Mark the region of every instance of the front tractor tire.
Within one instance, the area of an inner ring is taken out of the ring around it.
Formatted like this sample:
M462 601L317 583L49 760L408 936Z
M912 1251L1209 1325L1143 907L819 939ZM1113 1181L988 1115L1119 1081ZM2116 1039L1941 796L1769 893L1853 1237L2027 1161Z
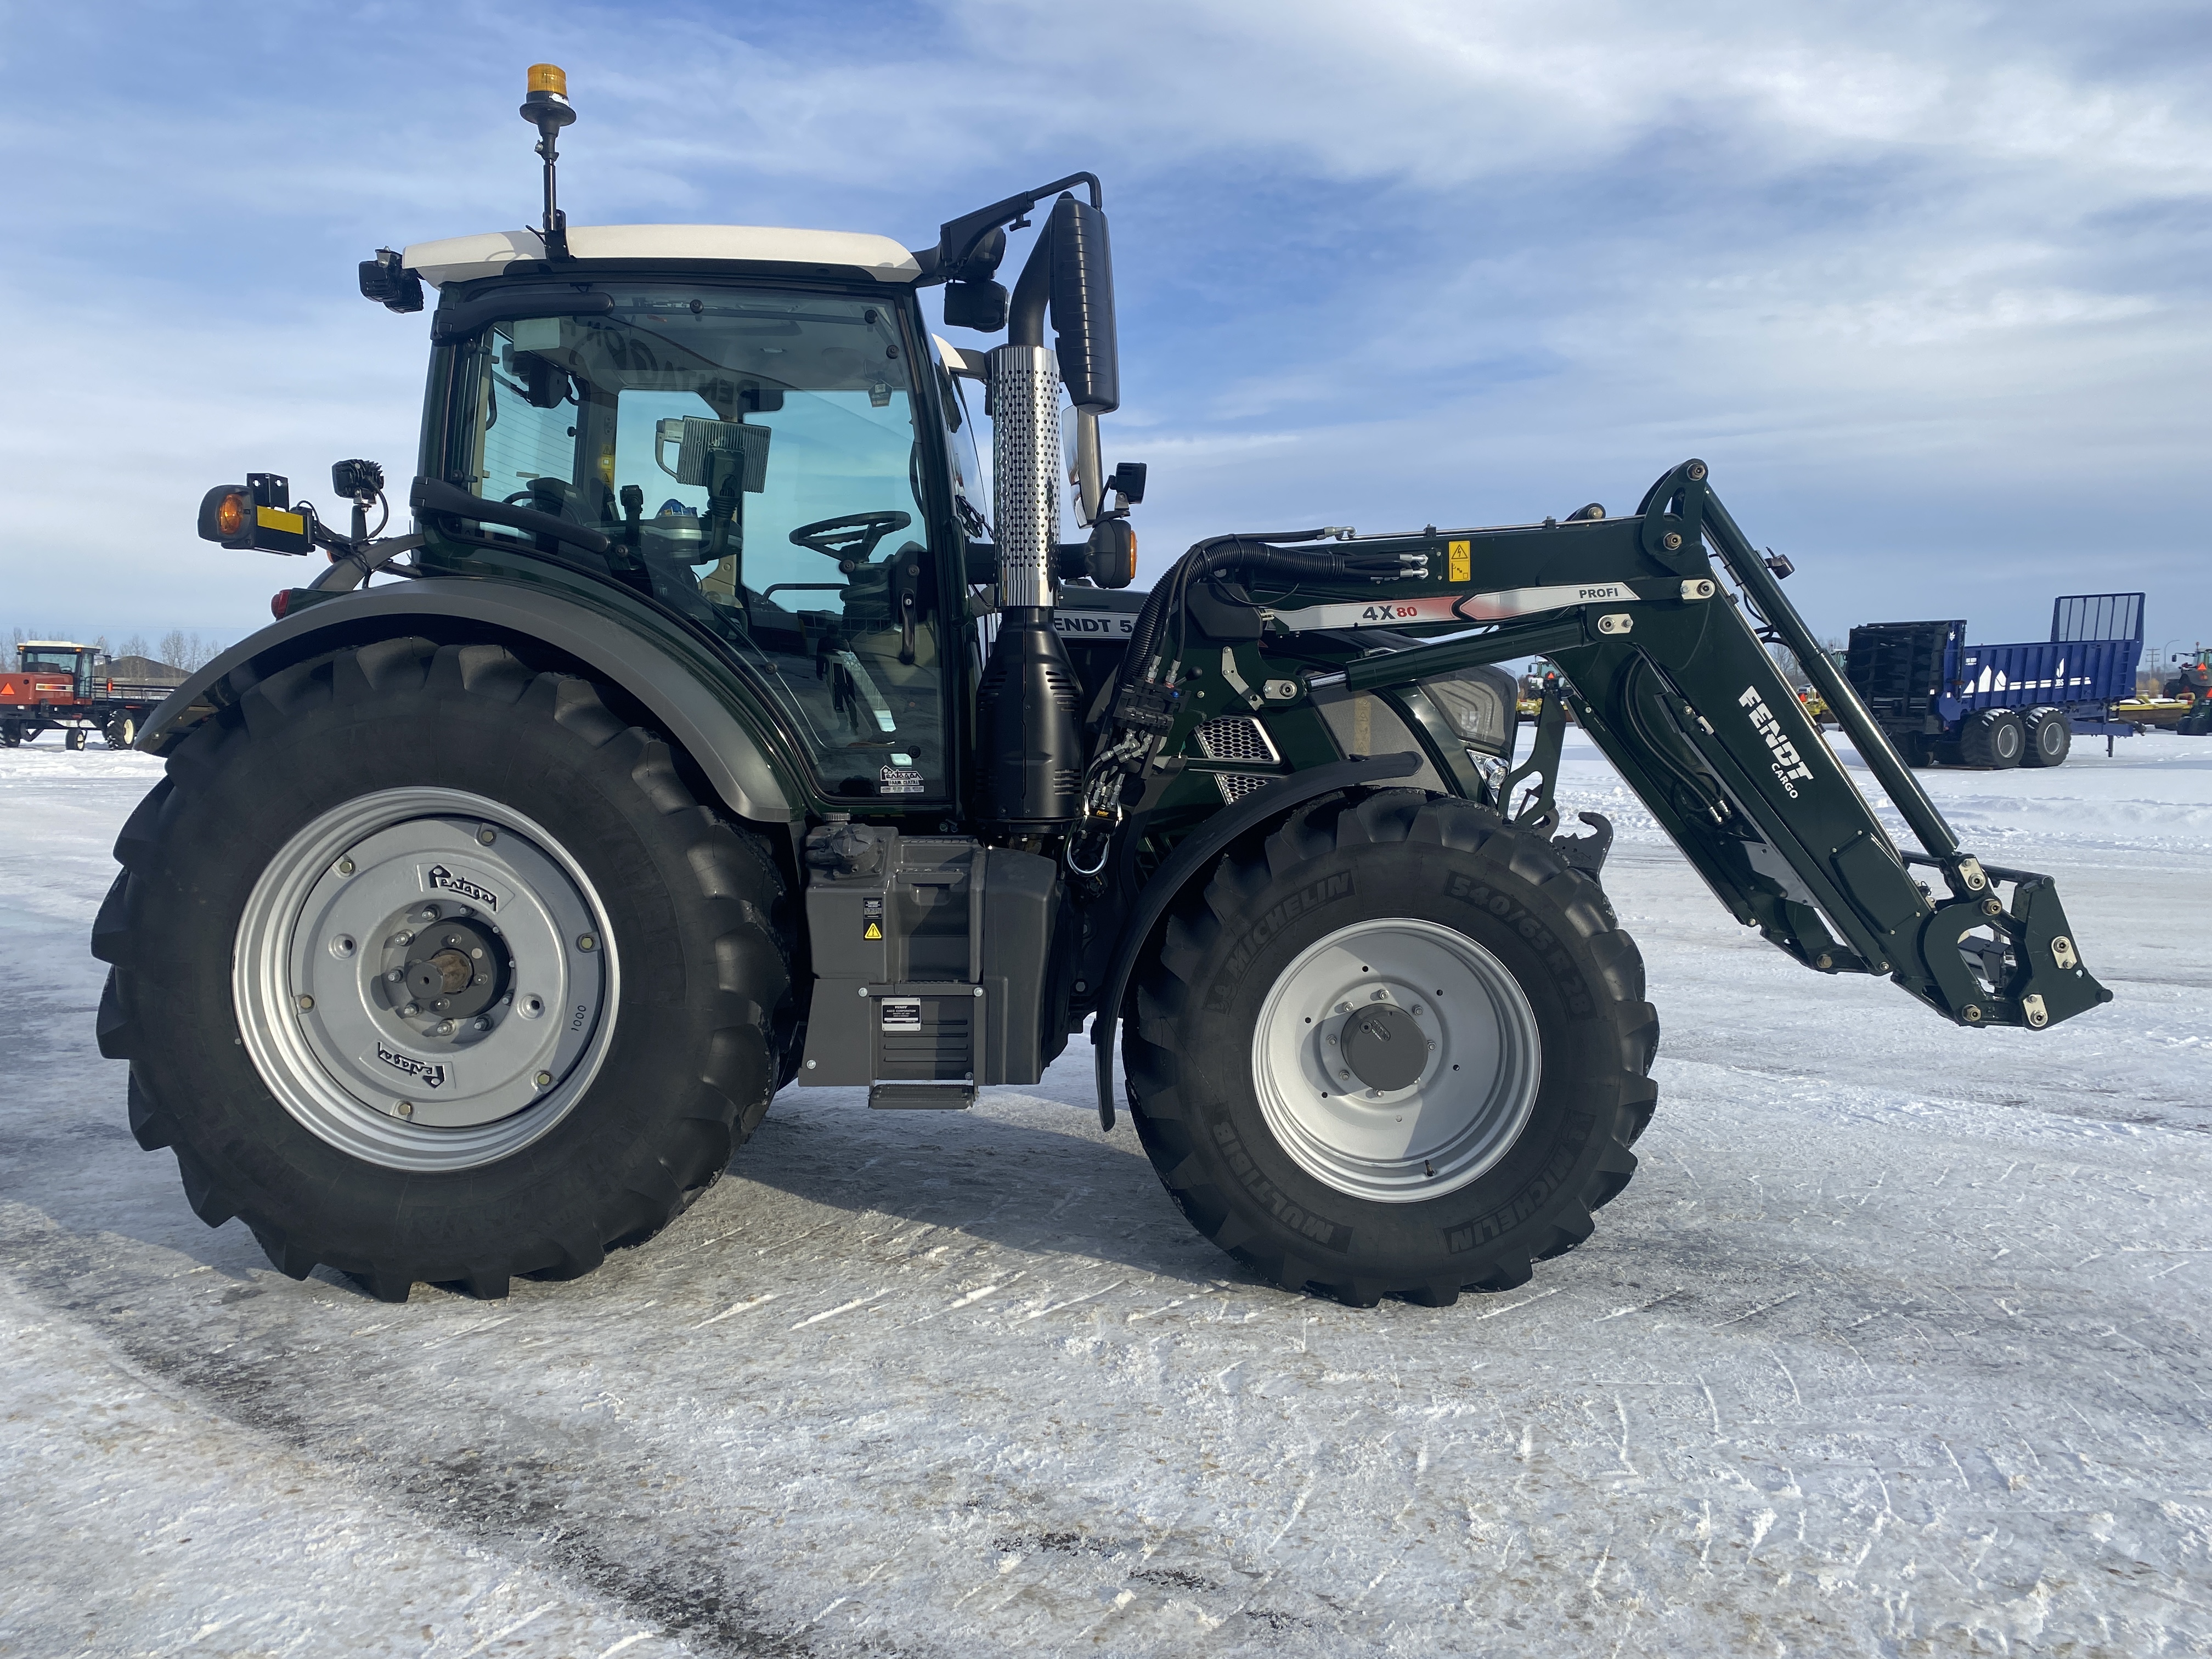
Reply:
M1595 882L1487 810L1462 800L1393 791L1327 799L1294 811L1267 836L1226 852L1206 883L1179 902L1141 978L1125 1054L1132 1117L1161 1178L1189 1220L1234 1258L1289 1291L1316 1289L1360 1307L1393 1293L1425 1305L1449 1305L1464 1288L1503 1291L1527 1281L1533 1260L1560 1255L1589 1236L1593 1212L1624 1188L1637 1164L1630 1148L1654 1110L1657 1016L1644 998L1643 962Z
M685 787L665 740L617 717L590 680L530 668L502 647L402 639L326 654L242 687L237 702L186 737L118 838L119 874L94 924L94 952L112 964L99 1014L102 1053L131 1060L130 1121L142 1146L173 1148L190 1204L208 1224L243 1218L278 1269L297 1279L319 1263L360 1277L379 1297L403 1301L418 1279L501 1297L514 1275L574 1278L599 1266L608 1247L650 1237L713 1182L765 1112L777 1079L776 1014L790 988L782 880L760 838L717 818Z

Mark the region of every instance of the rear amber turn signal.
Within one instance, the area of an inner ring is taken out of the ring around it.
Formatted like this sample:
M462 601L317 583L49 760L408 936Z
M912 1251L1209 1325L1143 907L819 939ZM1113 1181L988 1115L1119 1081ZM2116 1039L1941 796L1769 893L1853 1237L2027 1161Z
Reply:
M234 538L242 533L246 521L245 499L240 494L225 494L217 507L216 514L216 526L225 538Z

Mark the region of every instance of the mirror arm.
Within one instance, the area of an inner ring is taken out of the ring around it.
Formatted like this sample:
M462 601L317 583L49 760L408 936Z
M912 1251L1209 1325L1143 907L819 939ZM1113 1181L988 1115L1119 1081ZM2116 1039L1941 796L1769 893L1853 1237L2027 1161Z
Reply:
M1075 409L1075 458L1071 481L1078 491L1079 521L1087 528L1097 521L1103 504L1104 487L1097 414L1095 409L1079 406Z
M1013 345L1043 346L1050 283L1052 240L1049 220L1036 238L1013 290L1008 315L1007 343Z

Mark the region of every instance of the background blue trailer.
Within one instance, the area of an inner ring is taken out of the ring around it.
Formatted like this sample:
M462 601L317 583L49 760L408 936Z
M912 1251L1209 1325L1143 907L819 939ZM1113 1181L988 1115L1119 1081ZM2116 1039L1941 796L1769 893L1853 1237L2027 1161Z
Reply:
M2112 715L2112 704L2134 696L2143 637L2142 592L2064 596L2056 600L2050 640L2013 644L1968 645L1963 620L1869 623L1851 629L1845 661L1846 677L1885 732L1912 764L1948 763L1987 768L2060 765L2079 730L2115 737L2136 728Z

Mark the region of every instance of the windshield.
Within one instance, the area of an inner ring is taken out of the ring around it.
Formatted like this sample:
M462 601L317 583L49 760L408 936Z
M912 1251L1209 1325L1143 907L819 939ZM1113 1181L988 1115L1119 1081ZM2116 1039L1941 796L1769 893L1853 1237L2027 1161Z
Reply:
M33 649L26 648L21 652L21 667L24 671L40 670L56 670L75 673L79 662L80 653L73 650Z
M948 793L939 652L910 350L896 309L859 298L690 286L606 286L612 310L494 322L465 354L467 410L449 476L478 495L599 528L615 540L607 574L644 589L712 631L756 677L804 741L829 793L938 798ZM592 556L546 538L539 546L579 563Z

